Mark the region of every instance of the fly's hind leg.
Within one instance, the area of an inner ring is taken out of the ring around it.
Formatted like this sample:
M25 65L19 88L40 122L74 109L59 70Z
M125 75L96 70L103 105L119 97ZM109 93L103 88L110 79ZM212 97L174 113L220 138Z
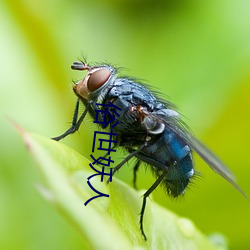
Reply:
M146 200L149 195L153 192L162 181L164 178L166 174L166 172L162 172L164 173L158 177L158 178L148 190L144 193L143 198L142 206L140 214L140 229L145 241L147 240L146 234L145 234L143 226L143 222L144 214L146 206Z
M137 176L137 172L140 166L141 162L140 160L137 160L135 165L133 169L133 186L136 190L137 189L136 184Z

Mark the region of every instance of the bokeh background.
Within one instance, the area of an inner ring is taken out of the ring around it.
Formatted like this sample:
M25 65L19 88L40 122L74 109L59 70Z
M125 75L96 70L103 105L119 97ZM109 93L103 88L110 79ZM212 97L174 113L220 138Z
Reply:
M0 162L0 249L81 249L82 237L55 209L42 198L35 188L35 184L39 182L39 175L19 136L7 118L11 118L26 129L50 137L58 135L67 129L71 120L76 99L72 91L72 80L80 79L83 75L70 69L71 63L78 58L87 57L88 62L107 61L118 66L125 66L124 74L138 77L145 80L163 93L178 106L186 121L194 133L225 161L237 177L239 184L250 197L249 145L250 137L249 121L250 96L250 0L216 0L204 1L184 0L172 1L168 0L156 1L139 0L53 1L45 0L27 1L0 1ZM175 201L166 196L161 187L154 193L153 198L162 205L185 217L189 217L206 234L217 232L224 234L230 242L230 249L250 249L250 203L229 184L213 172L199 159L195 158L198 172L202 172L202 177L197 179L184 197ZM69 145L88 157L91 151L93 126L90 119L81 127L80 132L65 139L63 143ZM142 168L138 176L140 188L147 188L154 180L149 171ZM118 173L117 177L132 185L132 164L129 164ZM117 160L122 159L122 152L117 152Z

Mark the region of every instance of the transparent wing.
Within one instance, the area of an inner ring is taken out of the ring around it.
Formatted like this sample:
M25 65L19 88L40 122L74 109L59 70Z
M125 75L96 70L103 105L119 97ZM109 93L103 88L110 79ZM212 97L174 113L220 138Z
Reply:
M190 133L186 127L182 122L179 117L175 116L166 116L164 117L161 113L159 116L156 114L151 114L152 116L167 127L168 127L172 130L183 140L189 145L191 149L197 153L211 168L213 170L220 175L235 187L241 194L247 198L248 198L241 188L237 185L235 176L233 174L225 164L209 149L201 142Z
M201 142L191 134L184 128L182 126L178 126L178 124L177 123L174 127L170 125L171 129L179 135L202 159L217 173L220 175L235 187L241 194L247 198L248 198L241 188L237 185L235 176L233 174L227 166L209 149Z

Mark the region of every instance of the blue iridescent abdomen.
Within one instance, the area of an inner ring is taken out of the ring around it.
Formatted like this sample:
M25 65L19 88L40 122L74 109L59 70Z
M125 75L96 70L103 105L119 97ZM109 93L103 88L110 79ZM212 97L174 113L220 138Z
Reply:
M143 149L137 156L138 158L151 165L154 173L159 176L164 172L166 172L166 175L162 183L166 189L169 194L175 197L183 193L189 183L190 179L194 174L193 164L191 152L190 147L170 129L166 128L161 135L157 135L158 139L156 140L151 140L155 142L149 145Z

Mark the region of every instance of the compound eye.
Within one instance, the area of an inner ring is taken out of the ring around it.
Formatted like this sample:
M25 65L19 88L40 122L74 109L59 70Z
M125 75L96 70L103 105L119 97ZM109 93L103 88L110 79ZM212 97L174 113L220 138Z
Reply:
M98 70L94 72L91 74L90 75L88 80L87 85L89 91L92 92L96 90L102 86L108 79L110 76L111 72L107 69L103 68L103 69Z

